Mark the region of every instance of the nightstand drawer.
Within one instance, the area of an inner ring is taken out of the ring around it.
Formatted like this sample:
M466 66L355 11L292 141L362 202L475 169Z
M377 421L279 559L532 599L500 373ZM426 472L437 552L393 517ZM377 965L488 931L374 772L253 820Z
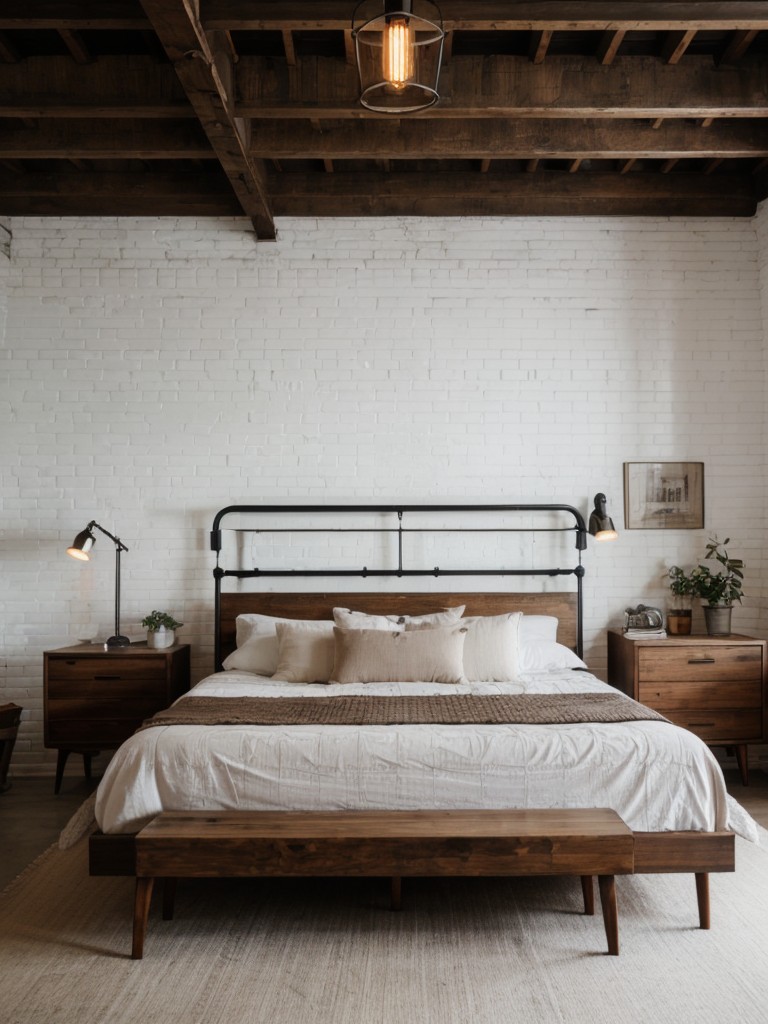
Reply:
M658 710L662 708L666 711L677 709L684 710L692 707L699 708L760 709L762 705L762 684L760 680L734 681L730 679L710 682L639 682L638 697L640 702Z
M703 740L709 742L726 742L730 740L744 742L752 739L759 740L762 735L762 712L758 710L672 710L666 710L660 706L656 709L671 721L693 732Z
M88 704L78 701L52 701L48 707L48 741L51 745L74 746L86 744L108 747L120 745L127 738L149 717L158 709L156 704L139 701L104 702L98 705Z
M163 689L164 675L160 679L139 677L131 679L119 679L110 674L104 673L90 678L68 680L48 677L48 700L69 699L86 699L93 702L103 699L114 700L139 697L155 697Z
M166 676L166 659L162 657L135 657L118 655L101 657L66 657L48 656L48 683L67 681L92 681L97 680L107 683L111 683L149 679L163 681Z
M732 645L692 644L678 647L674 646L665 647L661 645L638 649L638 668L639 682L674 680L688 681L739 680L761 681L763 677L762 645Z

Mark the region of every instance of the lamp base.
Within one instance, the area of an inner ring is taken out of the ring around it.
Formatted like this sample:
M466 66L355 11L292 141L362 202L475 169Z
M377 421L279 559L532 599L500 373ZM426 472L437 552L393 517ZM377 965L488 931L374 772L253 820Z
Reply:
M107 648L118 647L123 647L130 646L131 642L128 637L121 635L113 635L106 640L105 644Z

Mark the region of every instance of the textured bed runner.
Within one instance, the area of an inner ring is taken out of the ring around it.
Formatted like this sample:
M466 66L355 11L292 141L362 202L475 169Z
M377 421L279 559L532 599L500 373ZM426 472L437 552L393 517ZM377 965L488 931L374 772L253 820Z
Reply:
M584 693L579 694L510 695L352 696L278 698L260 697L188 697L145 721L140 728L175 725L332 725L445 724L547 724L610 723L641 720L668 721L662 715L621 694Z

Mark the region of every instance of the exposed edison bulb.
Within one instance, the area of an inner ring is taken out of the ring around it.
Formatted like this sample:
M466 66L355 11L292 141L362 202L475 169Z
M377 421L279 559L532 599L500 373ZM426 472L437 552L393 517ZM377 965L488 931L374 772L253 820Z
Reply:
M415 31L407 16L391 17L383 34L382 74L384 78L395 90L400 91L413 79L415 71Z

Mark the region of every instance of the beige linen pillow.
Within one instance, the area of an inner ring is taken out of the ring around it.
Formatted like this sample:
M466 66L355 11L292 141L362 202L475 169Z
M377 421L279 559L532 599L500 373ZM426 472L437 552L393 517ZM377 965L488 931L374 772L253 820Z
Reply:
M498 682L513 681L519 679L519 632L522 613L513 612L495 616L477 616L462 619L462 623L467 629L463 658L464 674L468 681ZM424 630L430 627L407 624L406 630Z
M278 657L274 675L276 679L299 683L328 682L334 662L334 626L331 622L317 621L298 624L276 623L278 647Z
M333 609L334 622L339 627L349 629L370 629L390 631L406 629L406 625L435 627L452 625L459 621L465 609L464 605L449 608L445 608L438 612L415 616L394 614L390 615L375 615L339 607Z
M371 629L346 629L334 627L335 653L331 682L348 683L383 681L458 683L464 682L463 653L466 631L462 624L448 627L439 627L412 631Z

